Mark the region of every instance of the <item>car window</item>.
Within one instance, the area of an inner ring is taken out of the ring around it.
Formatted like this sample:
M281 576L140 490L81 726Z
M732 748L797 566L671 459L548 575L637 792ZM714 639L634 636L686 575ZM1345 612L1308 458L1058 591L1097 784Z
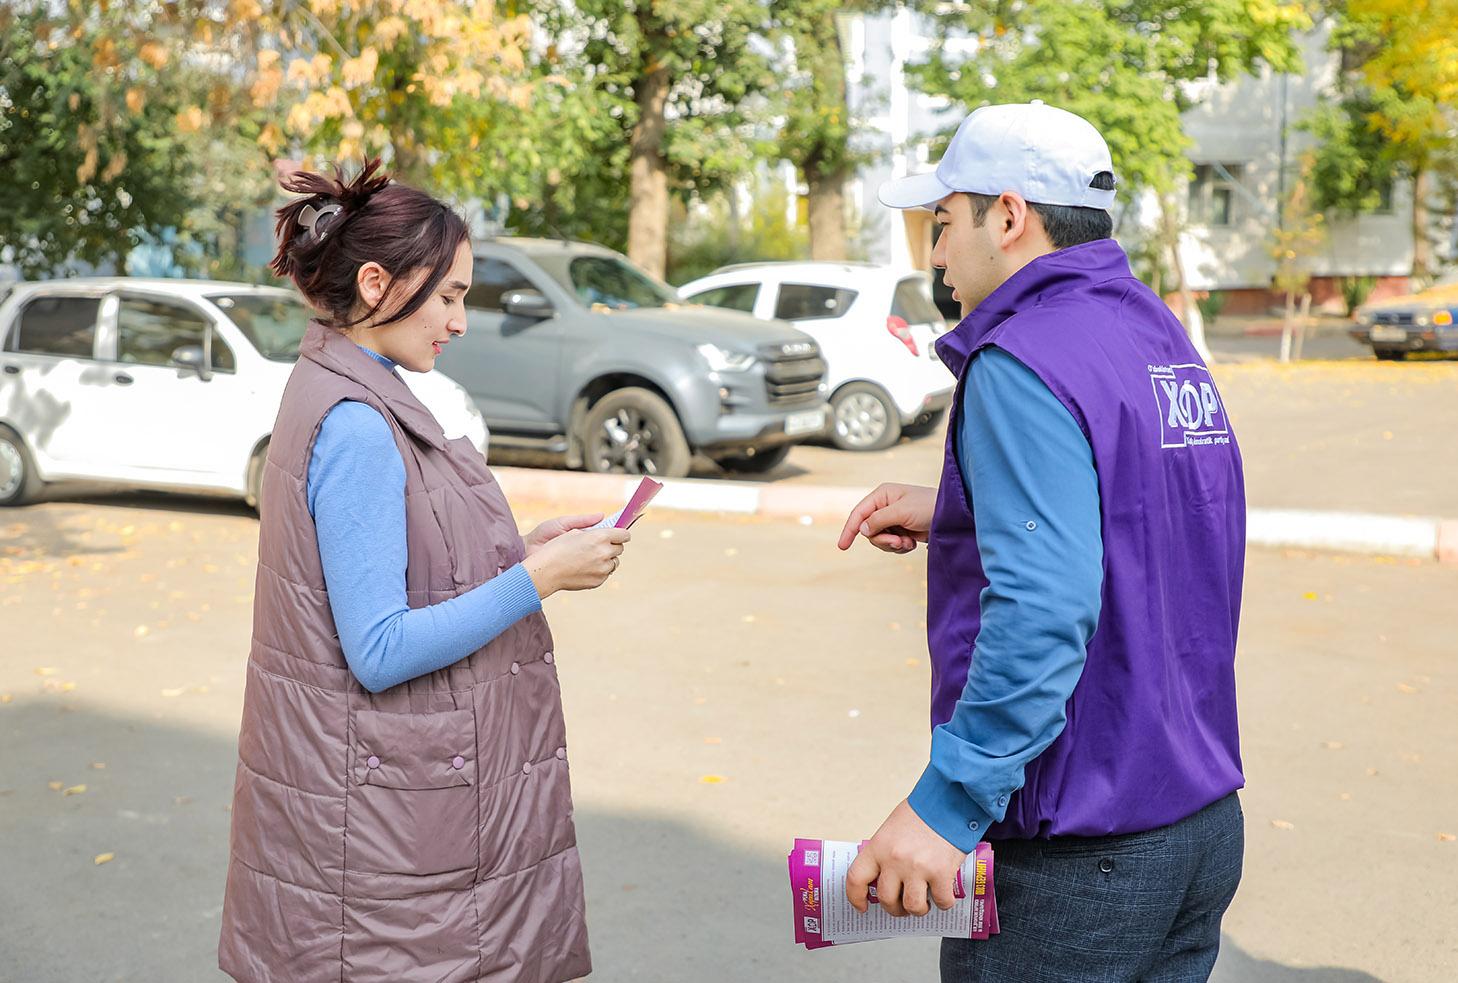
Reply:
M760 288L757 283L731 285L709 289L685 298L692 302L709 306L742 311L748 313L753 311Z
M137 298L121 298L117 316L118 338L118 361L132 364L166 366L172 364L172 355L179 347L203 345L207 321L201 313L191 307L165 301Z
M786 283L782 285L776 302L775 317L788 320L807 320L839 317L845 314L857 296L857 291L820 285Z
M209 294L209 300L224 311L253 347L265 358L281 362L292 362L297 359L300 345L312 314L309 308L293 295L278 293ZM213 345L213 366L223 371L234 370L233 354L215 334ZM227 360L226 366L218 364L221 357Z
M509 262L493 258L477 259L473 271L472 284L463 301L467 308L499 312L503 310L501 300L503 295L515 290L530 290L535 288L522 272Z
M93 356L99 298L75 297L38 297L25 305L16 328L7 346L8 350L20 353L89 358Z
M930 324L939 326L942 321L941 313L931 299L925 282L916 278L902 279L897 285L894 293L890 314L902 319L908 324Z
M236 372L236 361L232 350L218 334L214 331L211 342L211 366L214 371L230 373Z
M679 301L676 293L670 288L654 280L627 262L612 256L581 256L572 260L567 269L572 288L580 299L587 305L601 304L613 309L627 309L664 306Z

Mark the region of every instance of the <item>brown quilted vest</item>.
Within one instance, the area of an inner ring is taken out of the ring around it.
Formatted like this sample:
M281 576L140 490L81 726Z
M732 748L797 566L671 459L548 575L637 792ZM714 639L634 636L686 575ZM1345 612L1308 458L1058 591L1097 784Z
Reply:
M463 439L450 441L402 380L337 332L311 324L282 403L266 463L252 647L247 672L219 962L221 969L245 983L472 981L558 983L590 973L581 873L572 817L564 725L550 631L541 614L524 619L479 651L451 666L375 695L365 690L349 672L337 638L306 495L307 468L317 430L330 408L343 399L369 403L389 422L406 467L407 593L411 608L436 603L470 590L524 559L524 545L504 496L478 453Z

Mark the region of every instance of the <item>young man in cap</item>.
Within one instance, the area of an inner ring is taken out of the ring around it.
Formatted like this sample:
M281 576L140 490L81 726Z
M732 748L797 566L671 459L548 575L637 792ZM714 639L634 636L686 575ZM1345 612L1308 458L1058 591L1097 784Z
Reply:
M847 550L858 535L894 554L928 543L928 621L932 676L930 764L853 864L847 893L864 911L867 885L877 878L880 903L894 916L951 906L953 873L982 837L994 843L1001 934L987 941L943 940L943 981L1187 981L1208 979L1218 951L1221 919L1239 883L1243 849L1234 659L1243 570L1245 505L1239 453L1215 383L1176 319L1156 295L1132 276L1126 255L1111 238L1115 182L1109 149L1095 127L1077 115L1035 103L983 107L963 121L935 172L888 182L879 195L888 207L932 209L942 229L932 257L962 305L964 320L938 342L939 355L959 379L939 489L883 484L850 514L838 545Z

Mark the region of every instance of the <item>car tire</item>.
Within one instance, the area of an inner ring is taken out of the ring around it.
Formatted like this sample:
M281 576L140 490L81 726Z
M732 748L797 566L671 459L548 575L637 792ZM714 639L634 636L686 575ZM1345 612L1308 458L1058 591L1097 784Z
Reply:
M852 383L841 388L831 400L832 431L831 439L835 446L843 450L866 452L883 450L892 446L900 439L902 433L899 412L890 397L878 386L868 383Z
M1406 359L1408 354L1406 351L1396 350L1381 350L1379 349L1374 351L1376 358L1383 361L1401 361Z
M740 454L717 459L719 466L727 470L753 474L763 474L772 471L785 462L792 448L790 443L758 450L752 454Z
M0 507L11 507L24 505L34 501L43 485L24 440L16 433L7 427L0 426Z
M268 451L268 443L266 442L257 449L250 460L247 473L247 481L246 502L261 518L263 499L263 477Z
M584 417L581 432L577 435L582 449L584 466L589 472L643 475L661 478L681 478L689 473L692 455L681 425L672 407L660 396L643 388L628 388L610 392L590 408Z
M936 432L943 425L948 411L944 408L933 412L926 417L910 425L903 427L903 435L913 437L921 437Z

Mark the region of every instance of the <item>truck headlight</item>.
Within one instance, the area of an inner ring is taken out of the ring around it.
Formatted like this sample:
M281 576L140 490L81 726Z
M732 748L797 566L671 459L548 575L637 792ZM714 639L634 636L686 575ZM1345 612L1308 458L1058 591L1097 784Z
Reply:
M746 371L752 368L758 360L756 354L731 351L712 344L697 345L697 351L706 361L711 371L720 372L733 372Z

